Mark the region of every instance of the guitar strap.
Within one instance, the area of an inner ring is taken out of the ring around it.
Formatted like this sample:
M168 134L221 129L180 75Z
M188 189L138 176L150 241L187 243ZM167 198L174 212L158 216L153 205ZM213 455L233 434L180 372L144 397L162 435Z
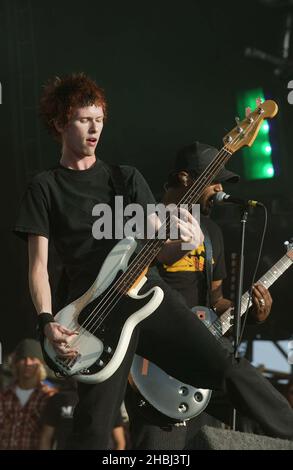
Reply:
M120 195L123 196L123 202L124 206L131 202L127 187L126 188L125 180L122 173L121 167L119 165L109 164L111 163L102 162L104 167L109 174L111 179L112 184L116 195Z
M213 263L213 252L211 240L208 232L206 226L202 222L201 227L202 231L204 235L205 257L205 264L206 286L207 290L206 295L206 306L211 307L211 295L212 285Z

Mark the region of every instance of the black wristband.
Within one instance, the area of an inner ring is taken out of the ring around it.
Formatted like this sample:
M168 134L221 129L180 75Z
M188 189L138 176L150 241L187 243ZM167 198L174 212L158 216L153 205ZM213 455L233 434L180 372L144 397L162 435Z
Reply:
M44 328L47 324L51 322L55 322L54 316L50 313L45 312L41 312L38 316L38 320L37 318L38 324L38 330L43 333L44 329Z

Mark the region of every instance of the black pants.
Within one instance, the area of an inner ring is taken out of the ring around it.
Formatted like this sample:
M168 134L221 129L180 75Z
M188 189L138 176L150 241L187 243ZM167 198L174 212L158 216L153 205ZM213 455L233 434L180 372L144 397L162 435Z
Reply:
M135 329L128 351L121 365L112 377L100 384L93 385L79 384L79 402L75 410L74 423L74 448L83 449L106 449L109 441L109 436L120 405L123 399L134 352L153 362L172 376L195 387L222 390L229 395L230 400L239 412L258 422L269 437L293 438L293 412L286 400L263 376L244 359L235 360L230 352L226 351L199 319L189 309L178 294L162 281L148 281L142 291L146 291L155 284L163 288L165 296L161 306Z

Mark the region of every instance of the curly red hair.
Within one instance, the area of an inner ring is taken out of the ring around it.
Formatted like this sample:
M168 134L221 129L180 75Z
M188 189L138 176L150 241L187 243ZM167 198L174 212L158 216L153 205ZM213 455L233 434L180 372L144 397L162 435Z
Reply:
M83 73L74 73L61 78L57 76L51 79L45 84L40 101L40 115L49 131L52 134L59 140L60 135L55 126L56 121L62 128L66 125L71 117L73 112L76 108L94 105L101 106L103 110L105 119L107 115L107 105L104 92L90 77Z

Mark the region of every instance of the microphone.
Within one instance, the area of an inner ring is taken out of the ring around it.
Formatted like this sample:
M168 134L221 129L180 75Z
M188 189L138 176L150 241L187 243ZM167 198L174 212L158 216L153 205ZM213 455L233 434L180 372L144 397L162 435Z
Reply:
M260 202L253 200L245 200L238 198L232 196L222 191L220 191L215 194L212 199L215 205L225 203L232 203L244 206L249 206L253 207L262 206L264 205Z

